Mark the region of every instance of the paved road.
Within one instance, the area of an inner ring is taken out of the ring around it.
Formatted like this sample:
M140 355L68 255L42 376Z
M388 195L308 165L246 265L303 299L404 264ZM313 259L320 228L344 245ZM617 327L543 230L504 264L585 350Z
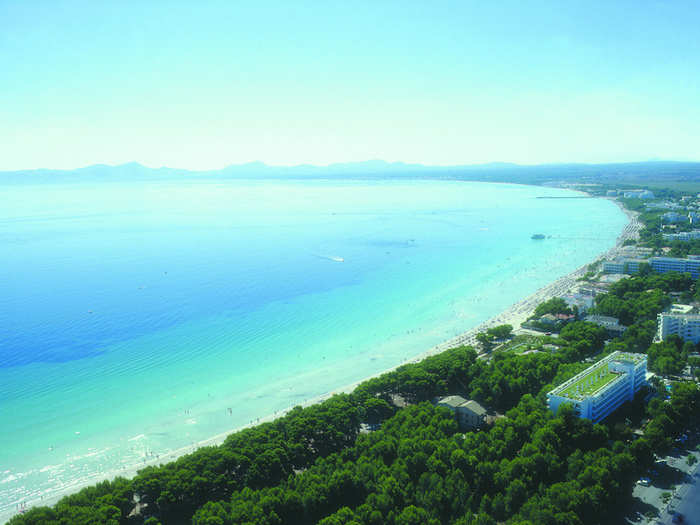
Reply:
M681 487L669 506L669 510L682 514L684 519L682 523L690 525L700 525L700 472L696 469L693 475L690 484ZM668 513L662 516L658 523L663 525L672 524L672 514Z
M656 474L648 474L652 479L651 486L636 485L633 492L636 503L625 521L629 524L638 525L644 524L673 525L673 514L678 513L683 515L683 524L700 525L700 462L690 466L686 462L687 455L691 454L700 460L700 453L697 447L700 442L700 434L695 433L682 451L676 449L675 453L664 458L664 462L655 467ZM672 494L671 500L665 505L663 499L663 493ZM659 513L653 518L647 518L646 514Z

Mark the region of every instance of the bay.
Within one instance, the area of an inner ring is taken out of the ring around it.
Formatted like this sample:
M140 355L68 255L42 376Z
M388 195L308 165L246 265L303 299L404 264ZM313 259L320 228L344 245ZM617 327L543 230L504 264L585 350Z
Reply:
M312 181L188 179L122 183L18 184L1 188L0 238L0 516L23 501L47 500L81 483L122 472L189 447L216 434L245 425L394 366L474 326L551 281L566 274L613 246L627 218L612 202L600 199L537 199L543 196L570 197L576 193L552 188L455 181ZM532 233L544 233L548 239L533 242Z

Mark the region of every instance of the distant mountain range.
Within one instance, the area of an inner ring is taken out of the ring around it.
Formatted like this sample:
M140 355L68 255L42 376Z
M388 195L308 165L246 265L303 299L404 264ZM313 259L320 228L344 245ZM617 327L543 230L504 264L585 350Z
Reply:
M259 162L232 165L219 170L195 171L172 168L150 168L134 162L115 166L100 164L72 170L53 170L47 169L12 171L0 171L0 183L24 184L29 183L157 180L177 178L193 178L197 179L214 178L285 178L289 179L308 178L400 179L405 178L464 180L537 184L572 181L583 182L627 182L631 184L641 184L645 182L684 181L700 182L700 162L656 161L602 164L563 164L521 165L509 163L495 163L455 166L432 166L375 160L361 162L339 163L324 166L306 165L288 166L272 166Z

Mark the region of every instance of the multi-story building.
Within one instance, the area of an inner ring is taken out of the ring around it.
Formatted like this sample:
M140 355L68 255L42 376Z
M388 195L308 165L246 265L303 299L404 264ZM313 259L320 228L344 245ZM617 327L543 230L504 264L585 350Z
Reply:
M689 255L687 259L668 257L653 257L648 260L653 270L659 273L664 273L672 271L683 273L690 273L692 278L697 279L700 275L700 257L691 255Z
M604 273L613 273L634 274L639 272L640 263L648 263L655 272L662 273L666 273L672 271L683 273L690 273L692 278L697 279L700 275L700 256L693 255L689 255L687 259L670 257L652 257L647 260L637 259L628 259L624 258L603 262L602 268Z
M669 223L679 223L688 221L688 217L680 213L674 212L672 211L665 213L661 216L662 222Z
M625 402L633 399L635 394L646 382L646 355L641 354L627 353L616 351L592 366L570 379L547 394L549 409L556 413L559 407L565 403L571 404L580 417L589 419L594 422L601 421Z
M663 240L670 240L687 241L700 239L700 230L694 230L687 232L682 232L670 234L663 234Z
M694 314L660 313L657 317L657 338L662 341L671 335L678 335L685 341L690 341L696 344L700 341L700 315Z
M648 261L643 259L629 258L622 258L610 261L603 261L602 268L603 273L614 274L631 274L638 273L640 265Z

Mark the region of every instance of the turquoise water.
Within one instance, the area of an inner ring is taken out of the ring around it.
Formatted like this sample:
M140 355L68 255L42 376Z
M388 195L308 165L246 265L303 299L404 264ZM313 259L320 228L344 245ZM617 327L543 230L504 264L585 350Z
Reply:
M535 199L542 195L571 196L569 191L548 188L465 182L214 181L210 180L13 186L2 188L4 206L0 210L0 257L3 277L0 307L0 514L12 511L20 501L44 500L81 482L168 457L174 451L390 368L477 324L611 247L627 220L613 203L597 199ZM552 237L542 242L529 239L536 231Z

